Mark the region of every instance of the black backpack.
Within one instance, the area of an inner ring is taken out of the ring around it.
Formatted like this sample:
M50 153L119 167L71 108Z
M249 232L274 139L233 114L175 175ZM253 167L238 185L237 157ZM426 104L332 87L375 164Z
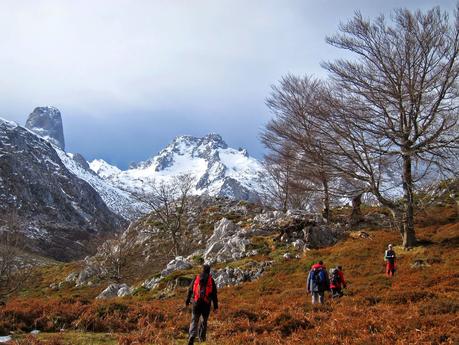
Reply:
M331 277L331 281L333 285L337 285L341 283L341 277L340 277L338 269L334 269L332 272Z

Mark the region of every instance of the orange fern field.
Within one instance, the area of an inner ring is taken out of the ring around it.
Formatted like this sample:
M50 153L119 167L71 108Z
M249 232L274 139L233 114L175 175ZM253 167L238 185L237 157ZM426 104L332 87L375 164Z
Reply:
M257 281L220 290L220 311L210 317L208 344L457 344L459 337L458 327L459 321L459 251L457 245L459 226L458 222L437 226L433 225L418 229L420 239L425 245L406 252L398 249L399 260L395 278L385 278L382 256L386 243L398 241L398 234L391 231L371 231L368 238L348 239L332 247L306 252L301 259L280 260ZM19 297L9 301L0 311L0 328L21 332L39 329L45 332L56 332L63 328L89 332L105 332L115 334L119 344L182 344L186 337L190 316L184 305L185 291L181 288L173 297L162 300L131 297L112 301L92 301L82 298L29 298ZM322 259L327 266L342 264L348 284L345 296L338 300L332 300L326 294L326 304L313 307L305 289L305 278L311 262ZM66 342L57 338L51 341L34 339L36 344L57 344Z

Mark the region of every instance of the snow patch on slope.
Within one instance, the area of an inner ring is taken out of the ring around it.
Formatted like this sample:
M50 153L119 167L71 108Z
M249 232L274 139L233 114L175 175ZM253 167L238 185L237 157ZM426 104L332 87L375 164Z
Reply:
M89 183L99 194L110 210L128 220L131 220L149 211L149 208L144 204L134 199L131 194L116 187L104 180L92 171L85 169L73 159L73 154L65 152L56 147L54 147L62 162L67 168L71 172L79 178Z

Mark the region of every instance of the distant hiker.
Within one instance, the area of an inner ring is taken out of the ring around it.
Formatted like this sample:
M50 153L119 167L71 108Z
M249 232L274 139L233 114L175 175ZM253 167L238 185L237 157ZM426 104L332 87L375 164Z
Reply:
M211 306L211 302L213 302L215 312L218 308L217 290L215 282L210 273L210 266L205 263L201 274L196 276L189 288L186 302L186 306L190 305L191 298L193 302L192 311L192 318L189 330L189 340L188 345L193 345L196 337L198 337L201 342L206 340L207 322L210 314ZM202 316L202 320L201 323L199 322Z
M312 294L312 304L324 303L324 292L329 290L330 283L328 273L322 261L320 261L316 264L312 265L311 269L308 275L307 282L307 291Z
M386 261L386 275L389 276L394 276L395 272L395 266L396 254L394 250L392 248L392 244L390 244L389 243L388 248L385 252L384 258Z
M330 278L330 288L332 293L332 297L335 298L344 296L343 295L342 288L346 288L346 284L342 270L342 266L336 266L338 267L332 269L331 271Z

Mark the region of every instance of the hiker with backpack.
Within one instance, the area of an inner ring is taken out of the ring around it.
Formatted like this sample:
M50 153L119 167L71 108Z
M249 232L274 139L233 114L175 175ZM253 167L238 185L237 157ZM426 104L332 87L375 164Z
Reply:
M342 288L346 288L346 284L342 270L342 266L336 266L338 267L332 269L331 271L330 278L330 287L332 295L332 298L338 298L343 296Z
M328 273L322 261L320 261L316 264L312 265L311 269L308 275L307 282L307 291L312 294L312 304L324 303L324 293L329 290L330 283Z
M395 274L396 269L395 265L396 255L395 251L392 248L392 244L389 244L387 250L385 251L384 258L386 262L386 274L389 278L389 276L394 276Z
M210 272L210 266L204 263L202 273L196 276L189 288L186 302L186 306L190 305L190 301L193 300L192 311L192 318L189 330L189 340L188 345L193 345L196 337L198 337L201 342L206 340L207 322L210 314L211 306L211 302L213 303L214 311L217 311L218 307L217 288L214 280ZM199 322L202 316L202 323Z

